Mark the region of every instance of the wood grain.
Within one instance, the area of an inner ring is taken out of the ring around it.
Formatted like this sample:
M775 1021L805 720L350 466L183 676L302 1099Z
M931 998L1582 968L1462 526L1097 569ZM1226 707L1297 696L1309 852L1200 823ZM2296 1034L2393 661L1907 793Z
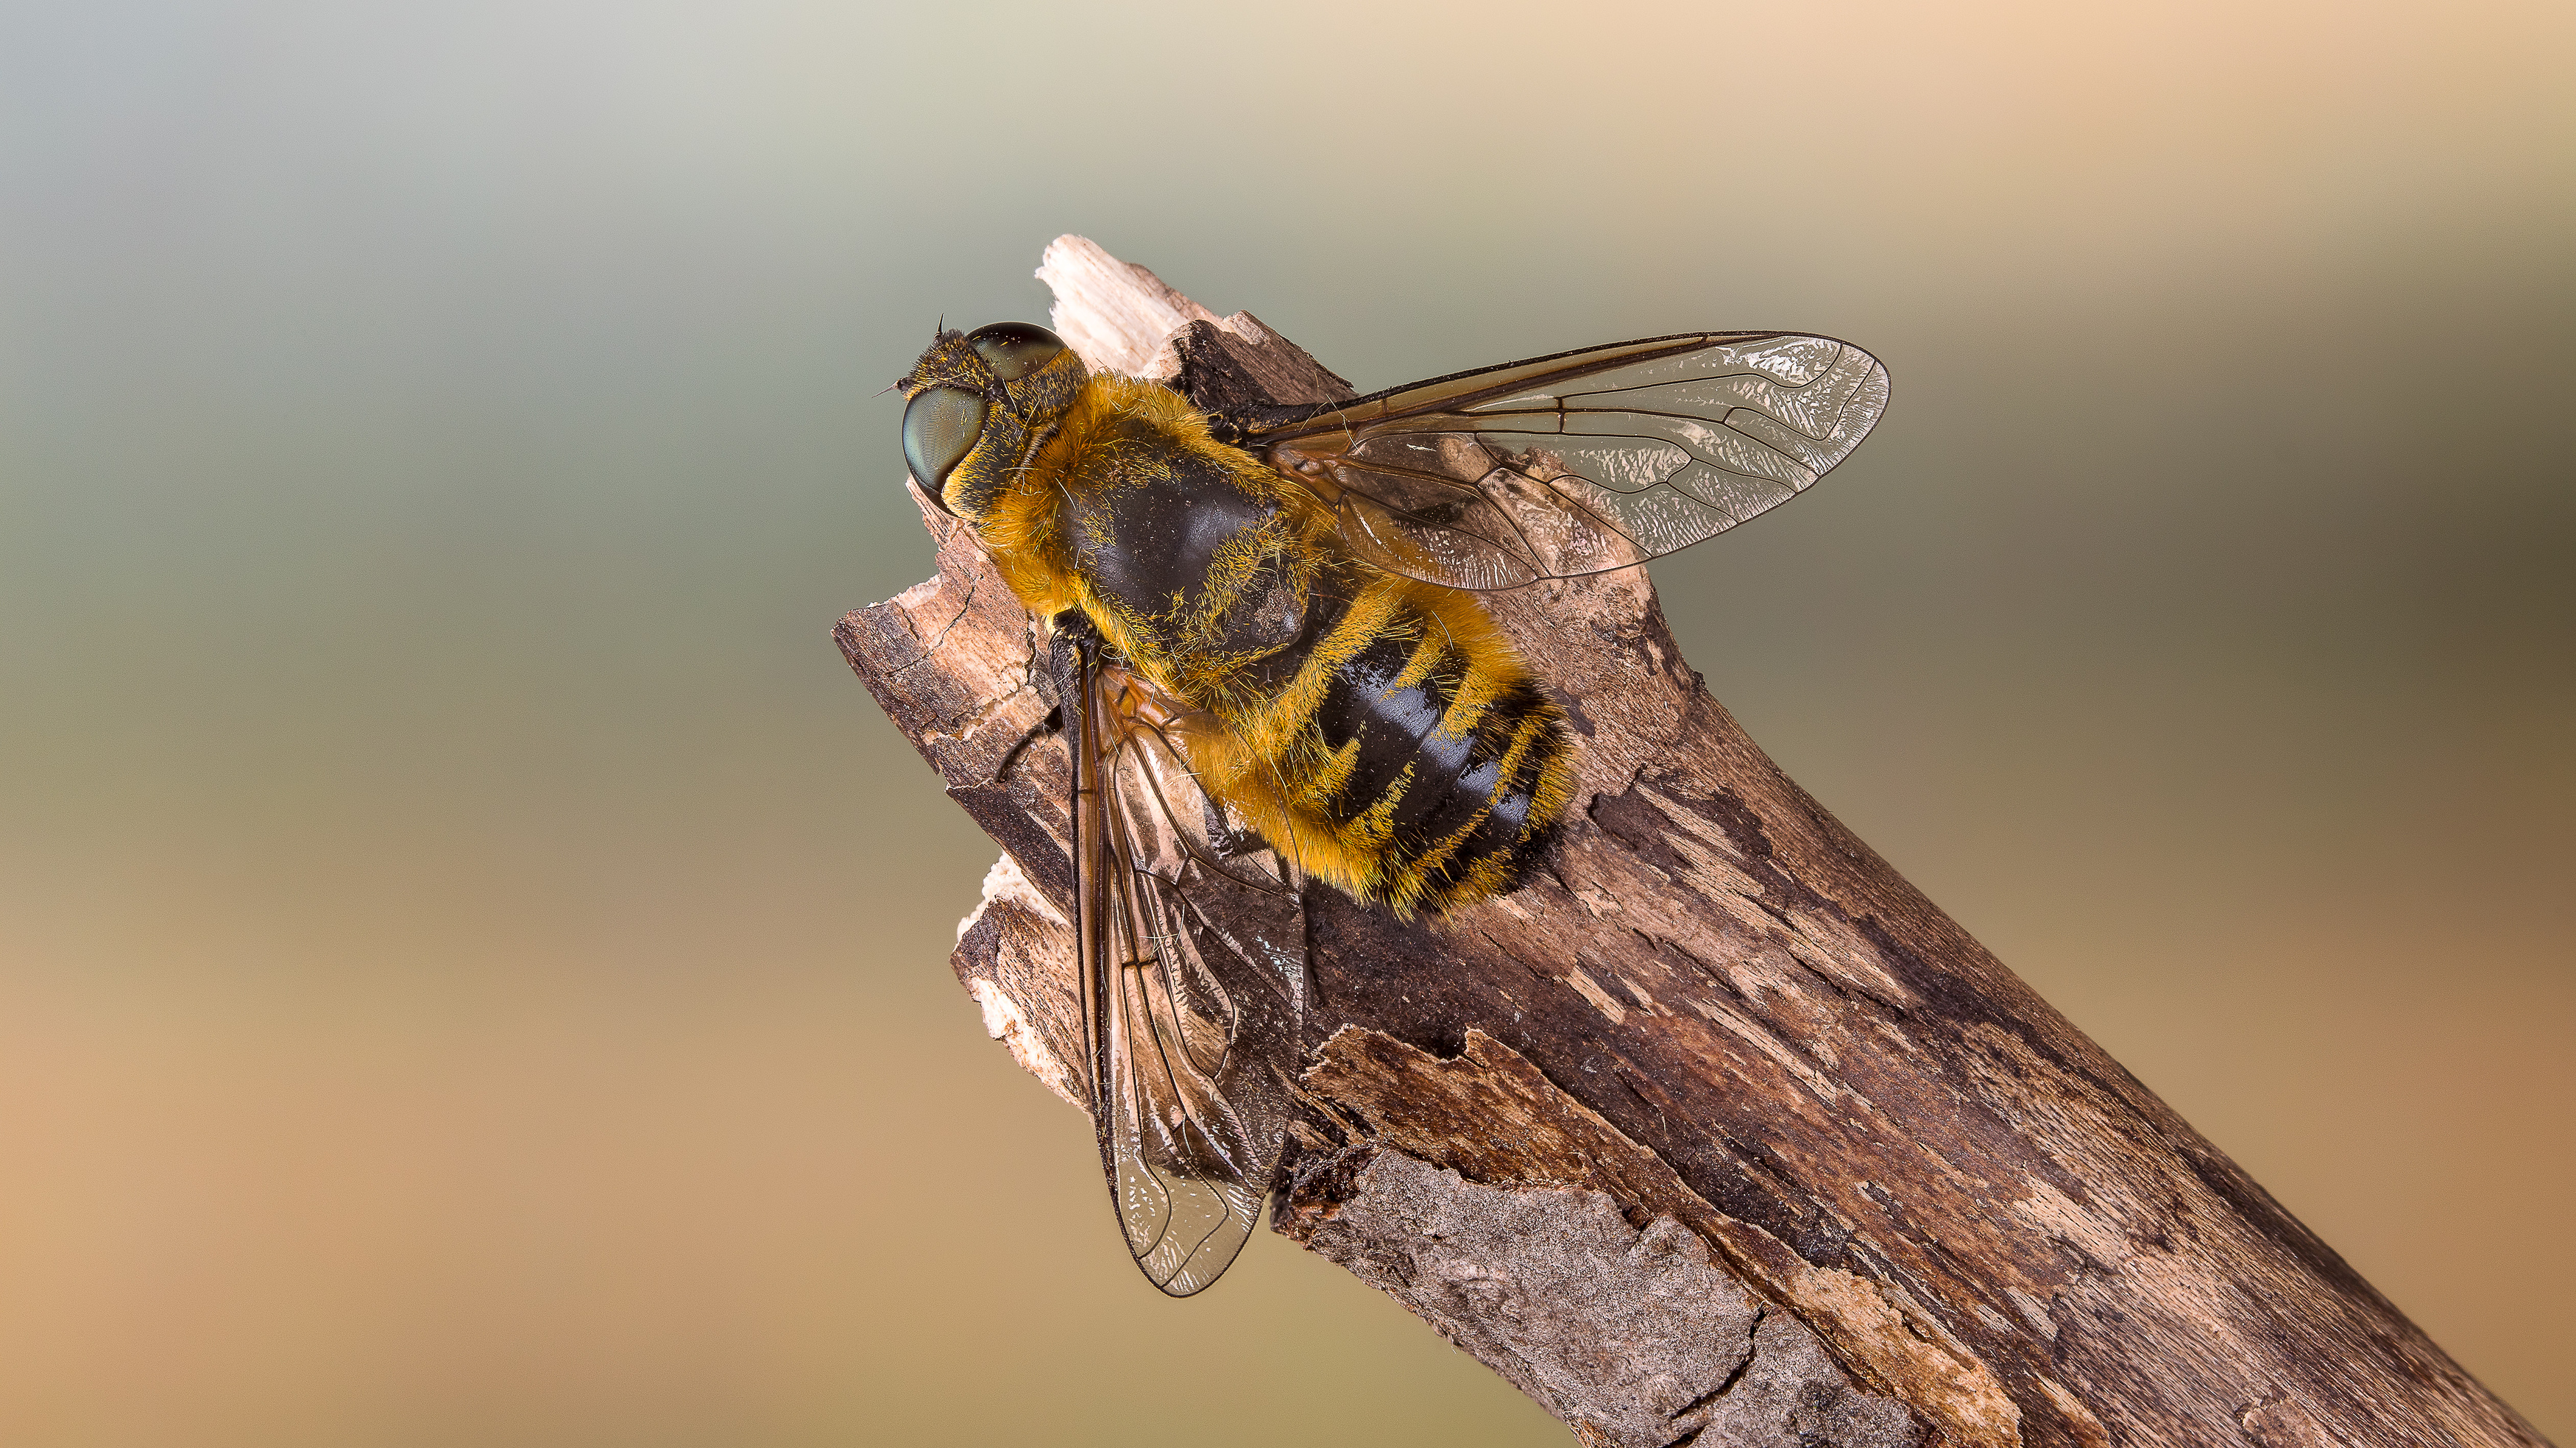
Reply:
M1551 679L1583 742L1576 808L1546 870L1516 894L1433 921L1401 922L1317 888L1308 905L1317 982L1302 1157L1276 1225L1392 1292L1597 1443L1950 1442L1961 1444L2536 1444L2542 1441L2252 1181L1782 775L1682 662L1641 569L1492 596L1496 620ZM1061 744L1031 734L1045 716L1029 622L960 527L927 507L940 575L842 622L836 636L868 688L1004 852L952 963L1019 1060L1071 1101L1081 1038L1073 1004ZM1047 252L1056 328L1090 359L1160 376L1199 399L1304 401L1351 395L1347 384L1247 316L1221 319L1087 242L1065 237ZM1625 1292L1570 1292L1578 1276L1514 1253L1534 1230L1671 1267L1696 1287L1622 1267ZM1581 1369L1548 1355L1577 1341L1666 1345L1622 1353ZM1457 1247L1431 1267L1407 1232L1440 1213ZM1752 1409L1763 1393L1841 1406L1800 1420ZM1762 1316L1744 1328L1718 1326L1730 1285Z

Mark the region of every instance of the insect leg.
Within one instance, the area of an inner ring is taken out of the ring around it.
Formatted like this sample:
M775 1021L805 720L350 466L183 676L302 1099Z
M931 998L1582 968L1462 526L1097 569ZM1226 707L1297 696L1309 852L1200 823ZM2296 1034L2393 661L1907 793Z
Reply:
M987 783L997 784L1006 779L1021 755L1031 744L1062 729L1066 718L1063 702L1066 696L1060 685L1062 666L1052 640L1057 635L1051 635L1046 666L1040 667L1034 657L1026 671L1027 683L1048 706L1048 711L1009 748L988 777Z
M1007 777L1020 756L1031 744L1043 737L1059 732L1064 724L1064 709L1058 705L1026 730L1004 755L992 772L988 782L998 783Z

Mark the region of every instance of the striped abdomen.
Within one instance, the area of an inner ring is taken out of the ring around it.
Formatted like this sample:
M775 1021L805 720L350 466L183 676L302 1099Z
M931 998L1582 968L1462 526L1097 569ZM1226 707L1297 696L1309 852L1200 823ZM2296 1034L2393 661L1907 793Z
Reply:
M1571 792L1571 744L1559 711L1471 597L1355 567L1354 587L1319 590L1310 600L1309 644L1279 659L1270 697L1239 709L1220 709L1284 788L1305 867L1360 897L1405 909L1439 910L1507 892L1544 845Z

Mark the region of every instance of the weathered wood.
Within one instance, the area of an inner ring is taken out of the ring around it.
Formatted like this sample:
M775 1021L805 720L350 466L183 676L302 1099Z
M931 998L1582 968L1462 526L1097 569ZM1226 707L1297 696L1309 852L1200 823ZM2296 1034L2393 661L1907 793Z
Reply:
M1493 1187L1384 1147L1356 1146L1310 1165L1283 1231L1397 1299L1594 1443L1667 1445L1682 1440L1701 1448L1827 1443L1852 1448L1889 1448L1918 1441L1917 1428L1902 1403L1856 1389L1803 1322L1754 1296L1712 1256L1708 1242L1670 1215L1633 1228L1613 1195L1540 1183Z
M1516 894L1436 921L1401 922L1317 888L1308 906L1316 979L1302 1157L1274 1225L1391 1292L1596 1443L2298 1444L2535 1444L2541 1441L2229 1161L2005 969L1776 769L1682 663L1641 570L1495 595L1495 618L1556 685L1583 740L1577 807L1545 873ZM1024 742L1045 715L1029 621L962 530L930 508L940 576L840 624L842 648L880 702L1004 851L953 960L997 1039L1069 1101L1079 1078L1060 744ZM1349 386L1242 313L1223 320L1077 237L1048 249L1056 328L1093 362L1165 378L1198 398L1308 400L1350 395Z

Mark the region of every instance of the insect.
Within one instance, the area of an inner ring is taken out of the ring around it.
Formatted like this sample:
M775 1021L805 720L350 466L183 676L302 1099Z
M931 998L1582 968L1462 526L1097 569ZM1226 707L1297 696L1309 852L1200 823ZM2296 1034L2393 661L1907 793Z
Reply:
M1344 402L1203 410L1159 383L1093 372L1052 333L1028 323L941 333L904 378L903 454L916 485L969 528L1043 628L1072 768L1077 954L1090 1098L1104 1166L1131 1253L1157 1288L1181 1297L1215 1281L1247 1240L1283 1146L1306 979L1301 891L1313 879L1395 912L1444 911L1509 892L1546 844L1571 797L1573 742L1540 677L1500 635L1474 594L1626 567L1705 539L1792 497L1848 454L1885 409L1888 375L1870 354L1833 338L1774 332L1699 333L1619 343L1436 378Z

